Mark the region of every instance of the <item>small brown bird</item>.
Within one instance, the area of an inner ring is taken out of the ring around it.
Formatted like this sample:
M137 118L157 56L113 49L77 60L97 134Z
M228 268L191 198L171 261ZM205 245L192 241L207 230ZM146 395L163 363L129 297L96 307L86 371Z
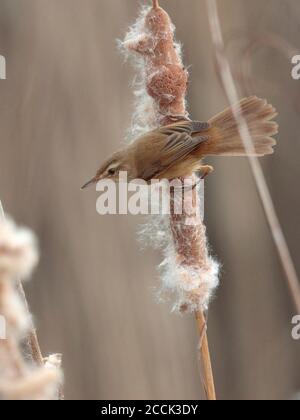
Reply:
M244 145L239 135L237 124L230 107L211 119L207 123L187 120L181 120L174 123L149 132L137 139L130 145L112 155L97 172L95 176L81 188L97 183L100 179L108 178L118 182L119 171L127 171L128 180L141 179L149 182L153 179L173 179L187 176L196 171L201 171L204 177L212 171L213 167L202 164L202 159L207 156L217 155L222 156L247 156ZM242 113L247 122L253 140L256 157L272 154L276 141L271 137L278 133L278 124L273 120L277 115L276 110L266 101L253 96L240 101Z

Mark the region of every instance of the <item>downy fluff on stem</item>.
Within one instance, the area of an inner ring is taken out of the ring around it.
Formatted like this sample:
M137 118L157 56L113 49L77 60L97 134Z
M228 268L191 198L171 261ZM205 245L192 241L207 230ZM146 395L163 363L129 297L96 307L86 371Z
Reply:
M59 387L62 381L62 375L59 365L59 357L54 364L54 357L48 359L44 366L37 366L29 362L27 356L23 354L21 343L32 328L32 319L24 301L18 292L17 283L29 277L38 262L38 254L35 237L29 229L19 228L11 219L5 219L0 203L0 314L2 321L2 328L5 327L5 334L1 334L0 345L0 399L11 400L36 400L57 399Z
M17 227L11 219L8 218L0 220L0 315L5 316L8 326L7 333L21 338L25 336L31 324L31 320L30 316L27 312L23 302L16 290L16 281L27 279L37 264L38 260L38 254L35 236L27 229Z
M161 8L153 8L145 7L141 11L137 21L129 30L121 44L122 48L126 55L133 58L137 74L135 80L135 109L129 137L130 141L151 129L167 124L171 121L170 117L179 116L187 117L186 104L186 94L188 79L188 73L182 62L181 47L174 39L174 33L175 29L167 13ZM205 227L199 214L195 212L189 219L189 224L186 224L186 214L166 216L154 216L142 230L144 241L149 241L164 252L164 261L160 264L161 280L160 296L174 296L173 310L181 312L191 312L197 310L206 310L214 290L218 286L219 264L209 256Z

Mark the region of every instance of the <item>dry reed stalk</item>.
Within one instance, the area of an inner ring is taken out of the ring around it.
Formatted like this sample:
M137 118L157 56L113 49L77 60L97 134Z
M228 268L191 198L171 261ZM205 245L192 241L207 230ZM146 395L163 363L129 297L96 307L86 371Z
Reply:
M37 333L33 323L27 335L26 340L30 349L31 353L32 360L36 363L37 366L43 366L44 364L44 360L39 343ZM30 317L30 312L27 300L23 286L21 282L22 281L18 281L17 288L19 294L23 300L27 313Z
M197 310L196 315L196 319L200 338L199 345L199 358L202 364L204 377L203 384L208 400L212 401L216 400L216 394L213 374L210 355L208 340L206 332L207 324L203 312Z
M219 18L218 9L216 0L206 0L213 44L215 49L219 74L221 78L222 84L236 120L241 138L247 151L251 169L253 174L256 185L271 232L274 243L282 266L286 277L288 287L297 312L300 314L300 284L290 253L287 243L280 224L270 192L259 161L252 153L254 149L253 142L246 121L242 114L240 107L236 105L239 99L229 62L226 56L224 43L221 26Z
M153 1L153 7L144 10L138 20L128 33L122 46L128 51L136 53L138 58L137 67L140 77L136 94L137 100L132 137L145 131L174 121L175 115L178 119L187 118L185 97L187 88L188 73L183 65L180 53L180 47L174 42L174 28L168 15L159 5L157 1ZM193 211L187 214L184 207L183 215L174 214L174 199L171 198L171 216L169 220L169 229L171 233L168 246L171 250L170 256L166 255L166 261L169 266L170 273L167 287L178 295L178 301L175 308L182 312L193 312L196 319L200 337L199 351L200 355L199 359L204 371L203 378L204 386L208 400L216 400L213 377L208 345L206 321L203 312L207 307L212 291L217 285L218 266L209 256L207 246L206 231L200 215L195 209L198 202L196 187L192 192Z

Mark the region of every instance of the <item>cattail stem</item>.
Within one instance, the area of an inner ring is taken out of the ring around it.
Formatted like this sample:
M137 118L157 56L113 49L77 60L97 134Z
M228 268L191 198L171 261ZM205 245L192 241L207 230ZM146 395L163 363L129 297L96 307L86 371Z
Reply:
M182 312L192 312L199 311L196 315L201 341L199 351L201 362L204 368L203 383L209 400L216 399L206 331L206 322L202 311L207 307L211 293L217 282L217 264L209 257L205 229L202 219L197 209L198 202L197 189L193 187L192 204L189 196L184 195L182 210L178 215L174 205L176 200L175 195L171 198L170 206L171 210L169 225L171 233L170 247L174 248L174 256L167 262L176 269L171 271L172 279L167 287L176 293L178 298L175 307ZM145 94L150 95L156 105L151 109L142 107L138 104L135 116L139 116L140 125L157 126L163 126L172 123L177 115L179 121L187 116L185 100L188 82L188 73L183 64L174 37L174 28L166 11L160 7L158 0L153 0L151 8L138 20L139 34L135 29L126 37L124 45L130 51L141 55L143 71L141 76L145 86ZM190 180L194 175L190 174L183 182ZM198 181L195 176L194 186ZM140 99L141 93L136 97ZM188 210L192 210L190 215Z
M42 355L38 340L37 334L35 329L34 328L29 332L28 336L28 340L31 350L33 359L36 363L37 365L42 366L43 366L44 362L43 355Z
M174 240L176 251L181 261L187 265L205 267L208 263L208 253L205 232L205 228L199 214L195 225L185 225L183 221L186 215L176 215L174 212L174 196L171 199L171 228ZM198 349L199 357L199 365L201 368L201 380L206 396L209 401L216 401L216 394L212 367L207 334L207 323L203 311L199 310L194 313L195 315L199 337L199 345ZM194 189L193 194L193 199L195 206L197 202L197 189ZM187 241L186 238L197 238L193 241ZM181 311L185 311L183 307Z
M205 318L203 312L197 311L195 314L196 321L200 339L199 342L199 363L202 368L203 375L202 380L203 386L205 390L208 401L216 401L216 394L213 374L207 334L207 326Z
M42 366L44 365L44 361L42 353L40 347L36 331L33 325L32 327L28 334L27 335L27 342L31 351L31 355L33 360L37 365L38 366ZM28 304L23 286L21 282L19 281L17 285L18 292L22 299L25 307L27 311L27 313L30 313Z

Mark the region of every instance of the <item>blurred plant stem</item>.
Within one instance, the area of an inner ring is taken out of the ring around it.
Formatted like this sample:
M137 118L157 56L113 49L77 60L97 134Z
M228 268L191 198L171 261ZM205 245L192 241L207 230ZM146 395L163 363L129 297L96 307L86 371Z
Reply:
M282 229L277 215L276 210L259 161L256 156L251 156L253 148L253 143L248 126L241 112L240 107L236 105L239 99L231 69L226 55L222 31L218 12L218 8L216 0L206 0L212 39L215 50L217 62L217 67L224 90L228 100L231 106L238 126L239 132L249 156L248 156L251 168L256 185L263 207L271 232L272 236L281 264L283 268L291 296L298 314L300 314L300 284L290 252Z

